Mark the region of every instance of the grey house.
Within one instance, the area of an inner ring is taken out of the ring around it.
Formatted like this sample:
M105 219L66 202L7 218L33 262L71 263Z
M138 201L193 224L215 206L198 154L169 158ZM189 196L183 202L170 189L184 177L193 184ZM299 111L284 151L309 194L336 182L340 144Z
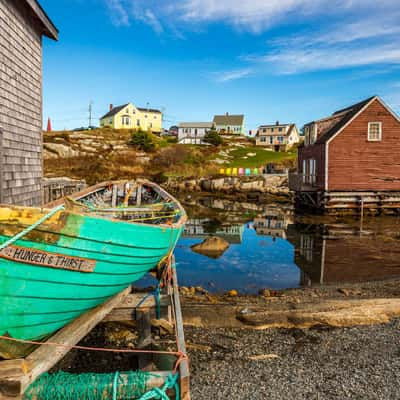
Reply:
M54 25L36 0L0 0L0 202L24 205L40 205L42 201L42 179L43 173L42 158L42 35L58 40L58 31Z
M221 134L225 134L240 135L245 133L244 122L244 115L240 114L241 115L234 115L227 113L223 115L215 115L213 121L215 125L217 132Z

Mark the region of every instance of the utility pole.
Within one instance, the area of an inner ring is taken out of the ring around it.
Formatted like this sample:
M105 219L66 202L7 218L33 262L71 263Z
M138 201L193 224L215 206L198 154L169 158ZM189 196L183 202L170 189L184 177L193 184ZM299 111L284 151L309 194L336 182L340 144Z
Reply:
M90 101L89 106L89 123L88 127L90 128L92 125L92 111L93 101Z

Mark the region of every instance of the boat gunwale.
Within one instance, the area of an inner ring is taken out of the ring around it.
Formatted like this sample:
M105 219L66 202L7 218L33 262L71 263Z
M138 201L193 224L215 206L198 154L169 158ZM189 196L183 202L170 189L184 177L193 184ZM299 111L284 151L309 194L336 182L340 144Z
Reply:
M169 199L176 204L180 212L180 216L178 221L171 224L151 224L139 222L132 222L121 220L114 218L109 218L97 215L92 215L89 213L79 213L66 210L61 210L59 211L73 215L80 215L91 218L126 224L130 226L135 225L140 226L144 226L161 229L179 229L186 223L188 218L185 210L178 200L158 185L146 179L138 179L133 181L127 180L108 181L102 182L84 189L83 190L68 196L69 197L74 200L79 200L88 195L95 193L101 189L114 184L133 183L133 182L146 185L152 188L165 199ZM56 207L64 204L64 197L57 200L46 204L40 207L20 206L5 204L0 204L0 208L21 209L25 209L40 210L40 212L50 211Z

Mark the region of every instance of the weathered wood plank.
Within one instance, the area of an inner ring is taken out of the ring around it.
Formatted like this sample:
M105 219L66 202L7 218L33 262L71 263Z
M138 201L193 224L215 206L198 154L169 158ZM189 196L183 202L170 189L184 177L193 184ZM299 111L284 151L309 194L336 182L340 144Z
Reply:
M179 290L176 269L174 265L172 269L173 275L173 293L174 311L176 323L178 347L180 351L186 354L186 347L183 328L183 321L180 301L179 294ZM180 379L181 399L184 400L190 400L190 379L189 364L187 360L183 360L179 366ZM175 264L175 259L173 256L173 264Z
M153 309L150 315L155 315L155 311L156 303L154 295L149 296L145 293L135 293L129 295L116 307L105 317L103 321L107 322L114 321L126 321L135 320L137 311L143 309ZM160 300L160 305L162 310L166 308L171 304L169 295L161 295Z

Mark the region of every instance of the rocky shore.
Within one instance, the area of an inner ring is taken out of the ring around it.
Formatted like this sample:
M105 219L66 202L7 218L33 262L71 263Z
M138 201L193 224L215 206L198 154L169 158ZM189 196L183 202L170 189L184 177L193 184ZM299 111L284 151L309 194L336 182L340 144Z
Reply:
M190 359L191 377L191 392L193 400L212 399L292 400L305 399L325 400L348 399L372 400L379 399L399 399L400 365L400 317L388 318L384 323L360 324L359 316L345 327L335 327L328 324L318 324L310 328L283 328L261 329L255 326L230 326L231 317L225 318L232 310L239 311L244 309L288 312L304 305L311 305L317 309L325 301L335 301L350 304L354 302L400 302L400 280L276 291L265 289L257 296L242 296L231 291L221 296L211 295L201 288L181 289L187 348ZM132 368L132 357L125 354L118 355L82 352L73 350L57 365L54 371L61 369L75 373L84 371L107 372ZM81 344L110 347L135 348L138 339L134 326L128 322L114 323L99 324ZM201 306L209 317L207 324L198 311ZM381 315L384 309L371 309L370 314ZM197 324L193 322L193 313L197 316ZM341 313L340 308L332 311Z
M211 329L187 328L186 332L191 362L192 386L192 400L206 399L299 400L375 399L399 399L400 365L400 354L398 344L400 340L400 318L387 324L335 329L318 328L313 330L288 329L258 330L217 328Z
M186 180L171 178L164 184L165 188L176 193L188 193L192 192L213 193L232 195L233 194L241 193L249 195L254 194L266 194L289 197L290 193L286 175L265 175L267 176L245 177L219 177L209 178L187 179Z

